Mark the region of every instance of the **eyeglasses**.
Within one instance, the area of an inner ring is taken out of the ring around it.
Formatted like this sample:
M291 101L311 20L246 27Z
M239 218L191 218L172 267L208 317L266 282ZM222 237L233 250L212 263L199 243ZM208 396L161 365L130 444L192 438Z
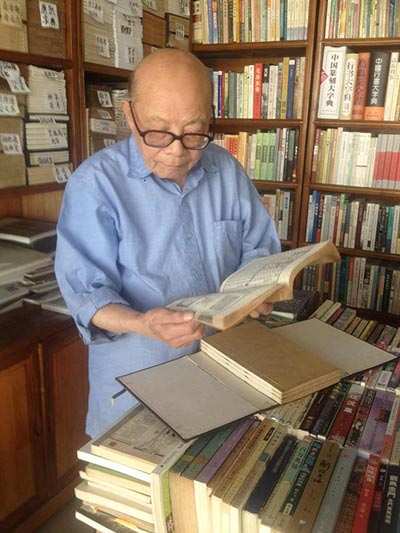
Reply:
M176 135L172 132L161 130L149 130L143 131L139 128L131 102L129 102L132 116L136 129L146 145L155 148L164 148L172 144L175 140L179 140L186 149L193 150L204 150L213 139L214 137L213 131L211 134L191 133L185 133L181 135ZM215 130L215 116L213 112L213 124L212 129Z

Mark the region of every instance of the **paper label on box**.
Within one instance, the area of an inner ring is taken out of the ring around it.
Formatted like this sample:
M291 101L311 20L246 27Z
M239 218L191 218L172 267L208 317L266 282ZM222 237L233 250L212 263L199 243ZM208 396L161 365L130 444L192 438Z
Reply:
M49 79L59 79L60 77L60 73L56 71L48 69L44 69L42 70L41 71L41 75Z
M19 27L22 27L23 25L21 14L22 9L21 8L21 4L20 0L2 0L0 4L1 22L7 25Z
M180 23L176 23L175 30L175 36L176 40L184 40L185 36L185 27L184 25Z
M47 106L49 111L54 112L64 112L65 110L64 102L62 96L58 93L47 93Z
M107 120L111 120L112 118L112 116L108 111L100 109L99 111L98 109L98 113L101 118L102 119Z
M156 11L157 11L157 1L155 0L143 0L143 2L147 7Z
M104 141L104 146L106 147L110 145L114 144L117 142L113 139L109 139L105 138Z
M142 4L139 0L130 0L129 3L130 8L134 17L142 17L143 13Z
M113 107L112 101L111 98L110 93L106 91L102 91L98 90L97 92L98 100L101 106L104 107Z
M35 116L38 118L39 123L44 124L55 124L56 122L55 118L51 116L39 115Z
M97 34L95 35L97 52L102 57L110 58L110 47L108 38L104 36Z
M71 172L68 166L58 166L53 168L53 170L55 178L57 183L62 183L66 182L71 175Z
M16 96L7 94L0 94L0 115L7 116L18 116L20 113Z
M86 8L89 15L95 20L100 23L104 23L104 9L102 3L94 1L95 0L88 0L85 4L85 8Z
M180 0L180 11L181 15L188 17L190 15L190 11L189 4L188 0Z
M50 166L54 165L54 157L51 155L38 154L37 156L37 160L38 166Z
M57 8L56 4L44 2L39 0L39 7L41 20L41 24L42 28L59 29L59 20L58 15Z
M5 61L0 61L0 76L8 81L17 81L20 77L20 70L17 64Z
M110 134L115 135L116 133L116 125L114 121L106 121L99 119L92 119L94 118L90 119L90 130L97 133Z
M53 146L61 148L64 147L68 147L68 142L66 136L64 132L61 128L48 128L48 130L47 130L50 142Z
M134 47L129 47L127 48L128 56L128 60L130 65L135 65L141 58L136 57L138 56L138 52L136 48Z
M21 142L19 134L14 133L0 133L0 141L2 145L4 154L9 155L18 155L23 154Z
M31 92L25 81L24 76L23 78L22 76L17 79L19 80L11 80L7 79L7 81L9 85L12 92L16 94L27 94Z

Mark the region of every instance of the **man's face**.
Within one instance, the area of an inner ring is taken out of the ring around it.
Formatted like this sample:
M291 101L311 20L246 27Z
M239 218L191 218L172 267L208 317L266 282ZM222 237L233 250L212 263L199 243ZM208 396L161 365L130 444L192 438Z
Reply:
M176 135L181 135L187 133L197 133L208 134L209 128L209 111L201 102L201 97L195 103L192 99L169 93L158 95L158 99L152 99L150 94L147 98L140 98L139 102L130 105L126 102L125 113L145 163L148 168L157 176L162 179L169 179L175 182L182 188L189 172L195 165L201 157L201 150L193 150L185 148L180 140L174 140L168 147L160 148L148 146L139 133L138 128L142 132L150 130L168 131Z

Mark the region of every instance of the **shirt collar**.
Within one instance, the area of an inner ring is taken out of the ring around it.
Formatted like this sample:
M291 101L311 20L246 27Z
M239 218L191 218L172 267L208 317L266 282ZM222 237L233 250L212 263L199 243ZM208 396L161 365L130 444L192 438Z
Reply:
M129 142L129 164L128 177L135 179L143 179L149 177L154 177L154 174L149 170L144 161L133 135L130 135ZM216 171L216 167L207 156L207 149L205 149L200 159L193 169L190 172L186 182L185 187L193 188L197 186L197 185L204 175Z

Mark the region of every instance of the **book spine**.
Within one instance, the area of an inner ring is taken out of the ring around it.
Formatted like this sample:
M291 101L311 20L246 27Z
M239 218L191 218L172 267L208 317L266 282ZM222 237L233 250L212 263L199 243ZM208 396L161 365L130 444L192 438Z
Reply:
M369 532L379 531L379 522L383 506L383 497L385 484L387 473L388 465L381 462L375 487L371 511L369 516L368 531Z
M349 432L361 400L364 388L361 384L353 383L351 386L338 414L328 434L328 439L336 441L339 444L343 446Z
M387 472L383 496L383 504L380 518L379 529L379 533L391 533L397 530L398 517L400 504L400 466L397 464L389 464Z
M368 81L367 92L367 96L364 114L364 120L379 121L383 121L384 117L384 110L386 87L390 61L390 53L388 52L379 50L371 53L371 62Z
M367 94L367 89L371 52L359 52L357 71L355 83L352 113L351 120L363 120Z
M351 449L343 448L338 458L319 510L312 529L313 533L332 533L339 515L342 504L357 455L356 449Z
M351 447L357 447L361 437L363 429L365 424L375 396L375 391L370 389L366 389L364 393L360 403L359 408L355 417L351 428L346 440L346 446Z
M359 449L367 451L369 453L380 455L383 445L383 441L393 404L394 400L394 394L390 392L377 390L376 392L374 400L367 418L363 432L359 444Z
M335 526L335 531L346 532L350 532L354 522L354 518L360 494L363 477L364 477L368 461L365 457L358 456L355 461L347 488L342 504L340 513Z
M367 533L368 529L369 516L372 509L375 488L379 473L380 461L380 457L375 455L370 455L366 468L364 477L361 484L360 495L355 513L352 531L352 533L359 533L363 532Z

